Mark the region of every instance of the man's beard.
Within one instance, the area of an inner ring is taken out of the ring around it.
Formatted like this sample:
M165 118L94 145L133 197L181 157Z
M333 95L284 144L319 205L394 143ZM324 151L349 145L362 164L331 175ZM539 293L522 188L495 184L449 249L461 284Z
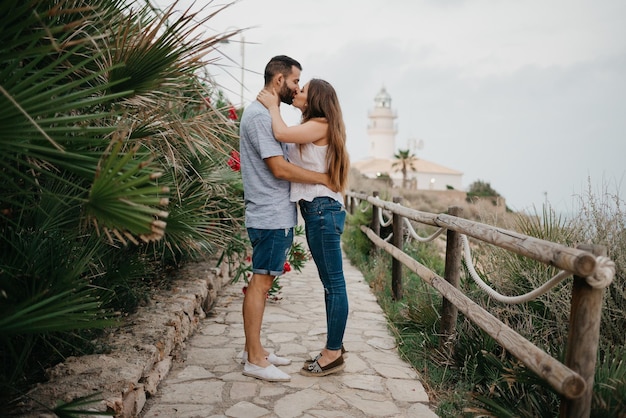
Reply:
M287 85L286 83L283 83L279 92L279 97L281 101L282 102L286 104L290 105L293 103L294 93Z

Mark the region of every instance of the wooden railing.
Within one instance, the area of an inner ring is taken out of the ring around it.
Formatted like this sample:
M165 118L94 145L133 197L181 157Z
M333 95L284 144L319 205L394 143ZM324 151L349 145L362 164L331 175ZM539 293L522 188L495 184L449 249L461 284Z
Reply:
M380 200L376 191L372 196L352 191L346 193L346 208L351 213L365 201L372 206L372 218L370 226L362 225L361 229L376 246L383 249L392 255L392 292L395 300L402 299L402 266L406 266L443 295L441 334L442 341L454 334L458 310L486 332L508 351L548 383L561 395L560 418L586 417L590 415L594 373L598 347L602 300L604 289L612 280L614 273L614 263L604 257L606 249L599 246L582 246L574 248L461 218L462 209L455 207L449 208L448 214L435 214L414 210L401 205L401 198L394 198L392 202ZM568 340L565 364L552 357L512 329L469 298L458 289L463 255L462 234L560 269L573 275L573 283ZM439 276L403 252L404 230L404 218L423 224L446 229L447 235L444 278ZM391 214L393 230L390 243L380 237L380 210ZM603 284L598 285L597 276L604 276ZM612 271L606 272L607 264Z

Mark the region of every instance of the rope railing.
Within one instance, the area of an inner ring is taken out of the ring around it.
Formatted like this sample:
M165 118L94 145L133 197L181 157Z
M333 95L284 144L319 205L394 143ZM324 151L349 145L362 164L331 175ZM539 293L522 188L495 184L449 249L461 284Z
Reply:
M461 218L459 208L451 207L448 214L435 214L419 211L402 206L400 198L394 198L393 202L380 200L376 191L372 197L363 193L347 192L345 198L371 204L374 217L370 228L361 225L361 229L377 246L392 254L392 293L396 301L402 297L401 271L400 264L405 265L442 294L442 325L441 340L443 344L454 331L457 310L461 311L528 367L548 382L558 393L562 394L560 417L588 417L590 410L592 387L586 382L593 381L601 315L603 290L611 284L615 275L615 263L605 256L605 250L598 246L582 246L574 248ZM458 279L463 262L471 278L491 299L508 304L521 304L540 297L573 275L569 339L565 365L541 350L465 296L458 288ZM498 293L478 274L472 260L470 237L556 268L558 273L538 287L522 295L509 296ZM405 236L422 243L433 241L445 231L447 235L446 245L445 278L440 277L402 251ZM439 228L426 238L419 235L410 221ZM393 226L393 232L384 239L380 237L380 226L386 227Z
M480 276L475 269L471 253L471 249L467 236L462 234L461 236L463 244L463 260L471 277L478 286L482 290L495 300L499 302L510 304L521 304L535 299L547 293L564 280L572 275L572 273L564 270L562 270L546 282L539 287L525 294L516 296L507 296L499 293L485 282ZM589 285L598 288L605 288L609 286L613 279L615 274L615 263L606 257L596 257L596 268L593 274L586 278ZM426 243L432 241L446 230L440 227L435 233L427 237L422 237L418 235L408 219L403 218L410 237L419 242ZM390 235L384 240L389 241Z
M586 282L592 287L596 289L604 289L608 287L612 282L614 278L616 270L615 262L604 256L598 256L596 259L596 267L593 274L586 277Z
M527 302L536 298L546 293L572 274L563 270L541 286L525 294L516 296L506 296L501 294L496 291L485 282L476 271L472 261L471 252L468 239L465 235L461 235L464 250L463 255L463 259L473 281L492 298L500 302L510 304L519 304Z
M439 228L436 232L429 236L423 237L419 236L408 219L407 218L403 218L406 227L408 231L411 238L423 243L431 242L443 233L446 230L443 228Z
M387 213L386 216L388 216L388 219L385 221L383 217L383 211L378 211L380 226L385 227L391 225L391 224L393 220L392 216Z

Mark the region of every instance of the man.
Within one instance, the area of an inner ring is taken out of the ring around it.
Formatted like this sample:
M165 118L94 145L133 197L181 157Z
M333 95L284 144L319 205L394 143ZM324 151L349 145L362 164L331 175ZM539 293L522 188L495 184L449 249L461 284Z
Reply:
M297 223L295 203L290 202L290 182L330 185L328 175L306 170L286 161L287 150L285 145L278 142L273 136L269 111L259 101L254 101L243 112L240 127L240 146L241 168L244 190L246 226L253 250L252 261L253 274L244 297L243 308L243 318L246 341L243 355L244 365L243 375L270 381L289 381L291 377L275 366L290 364L290 360L276 356L262 348L260 334L267 293L276 277L282 274L285 260L293 239L293 228ZM295 95L299 90L299 81L302 68L298 62L288 56L276 56L269 61L264 72L265 90L278 92L281 102L291 104Z

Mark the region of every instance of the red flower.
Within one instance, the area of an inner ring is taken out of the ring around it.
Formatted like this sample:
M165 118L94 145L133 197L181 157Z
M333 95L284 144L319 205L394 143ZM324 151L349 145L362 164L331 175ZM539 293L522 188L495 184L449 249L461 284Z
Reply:
M250 263L251 261L251 257L249 256L248 255L245 259L246 262Z
M239 119L238 118L238 117L236 109L231 105L228 112L228 118L234 121Z
M291 267L289 263L290 262L285 262L284 264L284 268L283 273L285 273L291 271Z
M232 151L231 152L230 157L227 163L230 168L234 171L240 171L241 166L240 165L240 155L238 151L234 150Z
M242 293L245 295L247 291L247 286L243 286L242 289Z

